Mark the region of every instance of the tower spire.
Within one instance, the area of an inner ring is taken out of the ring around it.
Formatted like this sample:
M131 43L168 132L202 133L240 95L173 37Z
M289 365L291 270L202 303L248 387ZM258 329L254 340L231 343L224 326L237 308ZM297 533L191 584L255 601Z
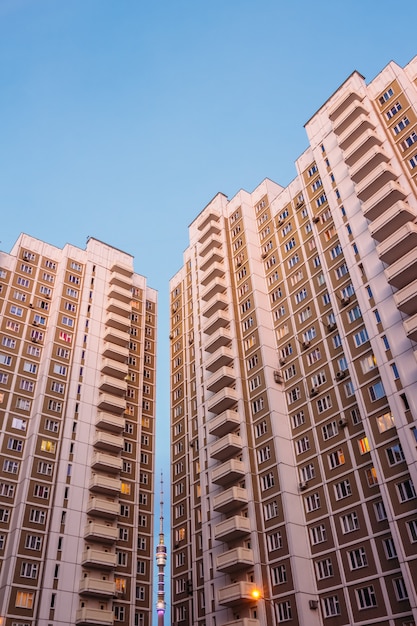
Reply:
M164 540L163 523L163 474L161 471L160 505L160 521L159 542L156 548L156 561L158 569L158 585L156 609L157 609L157 626L164 626L164 617L166 605L165 601L164 582L164 571L167 559L167 551Z

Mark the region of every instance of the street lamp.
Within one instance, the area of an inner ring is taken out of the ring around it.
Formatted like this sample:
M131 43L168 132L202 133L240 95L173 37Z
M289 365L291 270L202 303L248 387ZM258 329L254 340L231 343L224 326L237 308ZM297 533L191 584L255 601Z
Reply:
M273 609L273 611L276 621L277 624L279 624L279 619L276 612L276 602L272 599L267 598L262 594L261 590L255 587L251 590L251 595L254 600L263 600L270 603Z

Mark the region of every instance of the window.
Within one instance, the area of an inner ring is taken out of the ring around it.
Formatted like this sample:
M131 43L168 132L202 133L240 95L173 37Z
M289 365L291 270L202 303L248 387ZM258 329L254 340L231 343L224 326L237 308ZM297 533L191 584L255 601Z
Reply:
M34 596L35 594L33 592L17 591L16 595L15 606L21 608L28 609L32 609L34 602Z
M307 298L307 292L306 288L303 288L302 290L295 295L294 300L295 298L295 303L298 304Z
M305 423L305 418L304 411L300 411L292 416L291 421L292 419L293 428L296 428L304 423Z
M321 600L324 617L330 617L340 615L340 606L338 598L339 596L336 595L332 596L326 597Z
M405 458L401 444L398 443L386 449L386 453L388 458L388 461L391 466L404 462Z
M288 252L293 248L296 246L296 242L293 236L285 245L284 247L286 252Z
M393 90L394 89L390 88L379 98L379 103L382 105L384 105L386 101L388 101L394 94Z
M383 543L384 549L387 559L393 559L397 557L397 553L394 542L392 537L390 537L382 541L384 542Z
M379 381L373 385L368 388L368 389L372 403L373 402L385 397L385 393L383 385L381 381Z
M284 621L289 621L292 619L291 606L290 602L288 601L284 601L286 602L282 602L278 603L278 613L279 623L286 622Z
M18 461L14 461L6 459L3 463L3 471L7 473L16 474L18 473L20 464Z
M25 431L27 423L26 420L20 418L14 417L12 421L12 428L19 430Z
M337 435L338 433L338 428L335 420L322 427L323 439L327 440Z
M273 472L269 472L269 473L261 477L261 487L262 491L268 490L274 486L275 482L274 476Z
M36 563L22 562L21 567L20 576L25 578L29 578L36 579L38 574L38 564Z
M333 571L332 562L330 558L326 558L326 559L315 562L316 575L318 580L320 580L334 576L333 575Z
M394 418L391 412L388 412L378 417L377 418L377 423L380 434L394 427L395 426L394 422Z
M278 508L277 501L274 500L274 501L264 504L264 517L265 521L267 521L278 516Z
M400 502L405 502L412 499L416 498L416 494L414 486L412 480L408 478L408 480L401 482L396 485L398 492Z
M416 541L417 543L417 519L414 519L407 522L408 531L410 536L411 542L415 543Z
M399 123L395 125L392 129L394 135L397 135L403 131L410 123L410 122L407 116L404 116L400 121Z
M42 485L40 484L36 484L34 488L34 497L45 499L49 499L49 486Z
M347 534L354 531L359 529L359 522L357 514L354 510L353 512L343 515L340 519L343 534Z
M362 547L348 552L348 559L349 565L351 570L362 568L367 566L367 561L365 549Z
M333 469L345 463L345 459L344 454L342 449L333 452L328 455L328 458L330 469Z
M287 582L287 578L286 569L285 565L279 565L272 568L271 567L271 572L272 584L275 585L283 584L283 583Z
M277 531L267 536L267 542L269 552L282 548L283 543L282 542L282 536L281 532Z
M367 587L356 589L356 593L358 605L359 609L364 609L373 607L377 606L377 603L374 588L372 585Z
M114 617L115 621L125 621L125 607L116 605L115 607L114 605Z
M25 548L32 550L39 551L41 550L42 544L42 538L41 536L31 535L27 535L26 537L25 544Z
M287 400L289 405L297 401L301 396L301 391L299 387L297 386L292 389L288 392L287 393Z
M318 412L321 413L325 411L330 408L331 408L332 404L331 397L328 395L318 400L317 403Z
M327 538L326 531L324 524L320 524L320 525L312 527L309 529L311 544L314 545L325 542Z
M271 455L270 446L268 445L263 448L262 448L257 452L258 460L258 464L264 463L265 462L271 458Z
M369 442L367 437L366 436L358 440L358 444L360 453L362 455L370 451L370 447Z
M56 448L56 443L54 441L46 440L42 440L41 443L41 449L43 452L54 453Z
M309 437L308 436L304 436L295 442L295 444L297 455L301 455L302 454L310 449Z
M347 497L351 495L351 487L350 482L347 478L339 483L335 484L334 487L335 494L336 500L340 500Z
M406 588L405 583L403 578L398 578L393 580L393 584L395 593L398 600L400 601L404 600L408 600L408 593Z
M308 496L304 498L306 512L309 513L316 510L320 508L320 498L318 493L315 493Z
M267 422L264 420L256 425L255 426L255 430L256 438L258 438L265 434L268 431Z
M385 508L385 507L382 501L381 501L374 503L374 507L375 515L377 521L383 521L387 519L387 514Z
M354 340L356 347L359 347L368 341L368 335L366 329L362 329L362 330L354 335Z

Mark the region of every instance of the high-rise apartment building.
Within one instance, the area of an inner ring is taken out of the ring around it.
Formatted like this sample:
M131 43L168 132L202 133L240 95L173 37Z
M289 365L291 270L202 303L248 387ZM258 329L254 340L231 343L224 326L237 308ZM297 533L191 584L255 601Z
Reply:
M351 625L411 626L417 622L417 176L417 56L404 69L392 62L369 84L355 71L306 123L309 146L296 162L297 176L285 189L267 179L252 193L242 191L230 200L219 193L190 225L183 266L170 282L172 477L172 623L178 626Z
M145 278L134 273L132 256L90 237L84 250L68 245L61 249L22 234L10 254L0 253L0 414L1 422L0 445L0 613L2 626L114 625L150 626L153 611L151 593L154 554L153 521L156 329L157 305L156 292L148 287Z

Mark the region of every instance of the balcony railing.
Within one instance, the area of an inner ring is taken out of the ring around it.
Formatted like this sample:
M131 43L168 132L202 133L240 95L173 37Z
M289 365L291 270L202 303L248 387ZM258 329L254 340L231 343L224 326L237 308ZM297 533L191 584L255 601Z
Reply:
M95 522L89 522L84 529L84 535L85 539L92 541L97 541L101 543L107 543L112 544L118 539L119 535L119 529L115 526L107 525L103 523ZM118 508L115 510L118 512Z
M235 459L230 459L217 467L212 470L212 481L214 484L225 485L241 480L245 475L245 467L242 461Z
M219 460L223 461L237 455L237 454L241 452L243 447L243 443L242 438L238 435L233 433L229 433L217 441L211 444L209 451L210 457Z
M234 541L248 535L251 531L251 523L249 518L240 515L236 515L217 524L214 529L215 540L227 542Z
M112 494L116 494L120 493L120 478L114 478L110 477L100 474L96 474L91 477L90 481L89 486L90 491L97 493Z
M122 416L112 414L103 412L99 412L97 416L96 423L96 427L104 429L116 433L120 433L124 431L125 425L125 418Z
M104 498L93 497L88 501L87 508L87 513L91 515L95 515L99 517L110 519L115 519L119 514L120 510L120 506L118 501L104 499Z
M224 388L208 399L207 403L207 407L208 411L214 413L218 414L226 410L231 408L237 404L239 398L236 390L232 388Z
M216 557L216 567L218 571L226 572L229 573L250 568L254 566L254 557L252 549L241 547L237 547L222 554Z
M416 217L415 211L401 199L379 217L369 224L369 230L371 235L375 240L380 242L389 237L408 222L412 222Z
M214 497L213 503L213 507L215 511L223 513L228 513L244 507L248 504L248 494L246 489L241 487L233 486Z
M121 457L115 456L101 452L95 452L93 455L91 464L94 469L100 470L104 471L108 473L117 473L121 471L123 462Z
M240 581L223 587L218 590L218 600L220 605L227 606L235 606L241 604L242 602L253 601L252 593L254 589L254 583L247 581Z
M85 576L87 577L82 578L80 582L79 593L82 595L87 595L95 597L113 597L116 591L115 582L108 580L100 578L100 579L89 576Z
M116 567L117 559L116 553L108 552L104 550L98 550L89 548L82 553L82 566L89 566L94 568L107 569L112 569Z
M80 626L113 626L114 622L114 614L113 610L102 610L94 608L82 607L76 611L76 624Z
M417 247L417 224L408 223L400 228L383 242L377 246L377 250L379 257L384 263L391 264L393 263L409 252Z
M220 437L236 429L240 424L240 418L238 412L232 410L228 410L216 416L209 421L208 426L210 434Z

